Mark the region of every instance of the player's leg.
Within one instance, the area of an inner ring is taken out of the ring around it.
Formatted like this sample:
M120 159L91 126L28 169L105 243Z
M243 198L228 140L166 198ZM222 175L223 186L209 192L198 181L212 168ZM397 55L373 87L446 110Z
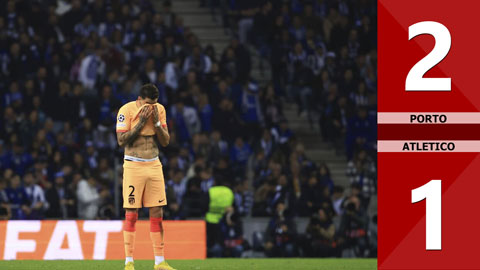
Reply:
M134 208L129 208L131 209L125 209L126 211L124 224L123 229L124 240L125 254L126 258L125 263L126 265L131 262L133 263L133 258L135 241L136 231L135 225L138 218L138 209Z
M149 208L151 231L150 229L150 234L153 246L155 261L154 270L176 270L167 264L165 260L164 255L164 239L163 216L163 210L162 206L157 206Z
M125 257L126 255L125 266L125 270L133 270L133 258L135 243L136 230L135 226L138 218L138 209L142 207L142 203L145 186L145 178L142 172L142 168L133 162L125 161L123 177L123 206L126 210L123 231L124 237Z
M155 263L154 270L172 270L173 268L168 265L164 257L164 239L163 216L163 211L162 207L167 204L163 174L162 165L159 163L155 165L149 171L150 177L146 184L144 195L144 206L149 208L150 220L150 232L155 258Z
M150 234L153 246L154 253L155 257L155 264L161 264L164 260L164 241L163 218L163 210L161 206L156 206L158 207L153 207L149 208L150 220Z

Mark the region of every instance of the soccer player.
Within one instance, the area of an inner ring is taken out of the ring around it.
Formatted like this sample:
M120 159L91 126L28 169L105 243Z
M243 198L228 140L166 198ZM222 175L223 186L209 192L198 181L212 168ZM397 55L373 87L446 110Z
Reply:
M166 113L164 107L157 103L159 93L157 88L152 83L141 86L139 98L122 106L118 112L116 128L118 145L125 148L123 180L123 206L126 210L126 216L124 224L124 241L126 257L125 270L134 270L134 263L133 258L135 239L135 224L138 217L138 209L143 206L149 208L150 222L150 232L155 258L154 270L173 270L164 259L164 232L162 224L163 212L162 207L167 205L162 165L158 157L159 151L157 142L164 147L168 145L170 137L168 131L166 121Z

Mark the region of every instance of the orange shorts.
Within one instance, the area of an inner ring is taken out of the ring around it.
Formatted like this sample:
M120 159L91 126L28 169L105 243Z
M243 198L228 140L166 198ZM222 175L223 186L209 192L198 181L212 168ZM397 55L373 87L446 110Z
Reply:
M124 199L123 208L134 208L151 207L168 205L167 204L165 189L165 185L161 161L157 160L145 162L130 161L124 160L123 170L123 201Z

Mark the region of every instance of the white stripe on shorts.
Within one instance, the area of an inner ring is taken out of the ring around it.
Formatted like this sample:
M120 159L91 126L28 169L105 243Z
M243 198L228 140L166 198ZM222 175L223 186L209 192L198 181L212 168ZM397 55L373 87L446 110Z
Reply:
M140 162L149 162L154 161L159 159L158 156L154 158L148 159L140 158L132 156L126 155L124 155L124 159L129 161Z

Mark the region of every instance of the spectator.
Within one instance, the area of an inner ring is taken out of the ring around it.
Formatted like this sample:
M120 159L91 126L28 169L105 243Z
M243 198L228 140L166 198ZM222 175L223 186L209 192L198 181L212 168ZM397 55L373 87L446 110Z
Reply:
M212 176L211 169L209 168L205 168L201 171L200 176L201 180L202 180L201 184L201 188L204 193L207 193L215 183L215 179Z
M309 216L314 213L315 209L318 209L322 203L326 198L324 198L322 188L319 184L316 176L311 176L308 180L306 184L302 189L299 207L300 211L299 215L305 216Z
M336 215L341 216L343 212L343 206L345 198L344 193L344 188L340 186L334 186L332 194L332 198L333 208L335 212Z
M210 156L209 158L211 162L215 164L216 163L223 157L227 156L228 154L228 144L226 141L222 140L221 133L216 130L211 133L210 140L211 147L210 152Z
M229 99L225 98L219 103L219 108L215 114L213 122L213 127L220 132L229 143L233 142L236 137L240 134L242 134L242 123L243 123L238 115L233 109L233 103Z
M27 169L28 168L33 164L33 159L30 153L24 151L24 148L22 144L18 143L16 143L13 147L13 151L9 152L7 152L3 158L4 159L3 166L6 168L11 168L17 174L21 176L23 176Z
M164 207L164 218L174 220L178 220L184 218L182 215L181 211L181 207L179 203L178 204L177 199L175 191L167 186L166 188L166 192L167 200L168 203L166 207Z
M92 16L87 14L84 18L81 23L76 24L74 28L75 33L79 35L84 37L88 37L92 32L96 32L97 30L96 26L92 23Z
M256 147L256 152L262 151L264 155L269 158L272 155L276 145L275 144L272 138L272 136L270 130L264 128L262 137L260 141Z
M336 100L336 105L334 99L333 101L331 115L324 116L329 118L325 127L328 131L325 132L325 138L329 141L333 143L337 150L338 153L342 147L343 142L345 137L348 125L348 120L350 117L351 113L347 105L347 98L342 96ZM330 97L333 99L336 97Z
M246 180L244 181L238 181L235 183L234 190L234 198L235 206L236 212L235 210L235 215L244 216L248 215L250 213L253 203L253 195L251 191L249 189L248 181Z
M49 208L46 213L46 217L51 218L60 218L64 219L71 218L75 218L76 216L75 201L74 196L70 189L65 186L65 180L62 173L58 173L55 178L53 187L49 182L49 187L47 190L45 195L49 206Z
M235 208L229 207L226 212L220 223L221 230L224 241L223 244L223 257L241 257L244 250L248 247L248 243L243 237L243 224L241 219L239 215L235 212Z
M198 105L197 110L199 111L199 115L201 122L201 131L204 132L211 132L212 130L212 118L213 113L211 105L209 104L208 95L206 94L201 94L198 101Z
M238 5L239 12L241 17L238 21L238 25L239 39L241 43L245 43L247 42L249 32L253 26L254 20L253 21L253 16L255 13L256 6L254 2L255 1L242 1L237 3Z
M235 56L235 52L233 48L227 48L222 55L221 62L220 64L222 68L221 69L221 74L224 76L230 76L234 78L238 78L238 69Z
M87 147L85 159L90 169L95 169L98 167L98 163L97 159L98 157L98 153L94 146L93 142L91 141L87 141L85 145Z
M33 174L31 172L27 172L23 178L24 185L25 187L25 191L30 202L31 214L30 212L29 218L34 219L40 219L44 217L45 212L49 207L48 203L46 200L44 191L39 185L35 183L35 179Z
M198 75L202 77L209 73L211 70L211 66L212 64L210 58L206 55L204 55L201 51L201 47L197 45L193 48L192 53L191 55L186 58L184 64L183 68L183 72L186 73L189 71L193 71L197 73Z
M234 199L234 195L231 189L226 185L222 182L217 181L215 186L209 189L208 193L209 199L209 203L208 210L205 216L205 219L207 223L207 253L210 256L221 256L222 251L223 239L221 231L220 222L222 218L226 212L230 214Z
M233 180L234 178L234 172L231 166L227 157L224 157L220 158L217 164L214 168L214 177L220 181L226 181L230 182L232 178Z
M189 179L187 183L186 190L183 200L184 212L186 216L193 217L199 217L203 215L205 211L206 205L206 199L207 195L202 190L201 186L202 180L200 175L202 172L203 168L199 166L195 166L195 176Z
M167 62L166 66L165 67L165 71L166 85L168 86L175 91L178 87L178 82L181 76L181 72L180 68L181 60L179 57L175 57L172 61Z
M369 98L367 92L366 87L364 82L360 82L358 85L357 90L350 95L350 98L353 103L357 106L368 106L369 104Z
M101 92L101 98L99 104L98 104L100 112L99 113L98 123L104 124L106 123L110 123L114 122L116 115L113 114L114 109L120 107L120 105L116 99L112 96L112 87L109 85L104 85Z
M244 88L242 91L241 99L239 102L239 106L241 109L242 114L242 118L246 125L247 132L249 137L253 138L259 136L259 126L263 124L263 117L261 109L261 105L260 100L258 94L258 85L254 82L250 81Z
M274 215L271 219L268 225L266 232L266 241L264 246L266 255L269 257L292 257L296 255L296 229L295 224L292 219L285 213L286 207L284 203L278 203L276 206L276 210Z
M367 207L369 203L371 196L376 193L376 167L374 163L371 159L367 154L366 150L360 150L356 155L354 159L348 163L347 175L350 179L351 183L356 185L361 193L362 202L362 206Z
M194 108L185 105L183 100L178 100L175 105L171 109L171 117L174 121L176 129L176 133L179 134L179 142L186 142L191 139L192 135L200 131L201 127L200 121L198 121L198 117L196 112Z
M3 220L7 220L12 218L11 208L8 195L6 191L7 185L6 181L4 179L0 179L0 219Z
M151 58L147 60L145 64L144 70L141 74L140 77L143 84L151 83L155 83L157 80L157 74L155 70L155 63L154 59Z
M177 203L180 205L182 205L183 198L185 193L186 193L186 180L182 171L178 169L175 169L171 171L173 175L172 179L168 180L167 185L167 189L172 189L175 195Z
M107 157L101 157L99 162L98 171L97 171L99 179L99 182L108 187L112 183L110 183L114 178L114 172L112 169L112 165L109 161Z
M268 206L268 201L270 201L273 196L273 195L275 188L274 183L271 181L267 181L258 187L255 192L254 197L254 205L252 211L252 215L255 216L267 216L269 215L271 210Z
M97 215L101 202L102 198L107 196L108 192L104 191L101 193L98 192L97 181L95 178L91 177L87 180L83 179L79 181L76 195L78 200L78 216L83 219L94 219Z
M275 92L274 86L271 84L269 84L264 92L261 93L261 103L262 113L264 117L265 126L269 128L278 124L279 124L281 118L283 117L282 112L282 106L280 101Z
M90 95L94 95L93 89L97 81L98 76L104 75L105 64L101 58L101 50L96 50L95 52L88 55L84 58L81 62L79 73L79 80L87 90L87 93L90 93Z
M334 188L334 183L331 177L330 171L326 163L321 163L318 170L319 185L322 187L327 187L329 191L329 193L332 193Z
M306 31L306 30L302 23L300 16L294 16L292 25L289 30L290 34L298 41L302 41L305 39Z
M279 125L275 127L273 127L271 131L276 143L282 145L288 142L289 139L293 136L293 132L289 129L286 119L282 119Z
M31 203L25 190L21 185L21 181L19 175L12 175L9 179L10 183L9 187L5 190L8 197L8 201L9 201L12 213L12 219L26 219L30 215L32 210L30 207Z
M331 214L325 209L319 208L315 214L311 218L306 230L306 238L304 244L304 250L305 254L309 257L328 257L337 256L337 244L335 240L335 233L336 229L333 223L331 218Z
M246 82L249 78L251 69L251 57L250 53L241 40L242 39L238 39L234 36L231 41L230 45L228 48L232 49L235 56L235 62L236 76L233 77L237 82L242 83Z
M239 174L241 175L245 173L245 171L248 159L252 151L248 143L244 142L243 138L241 137L237 137L234 144L231 148L230 159L232 162L232 164L237 175Z
M358 197L352 196L345 201L345 209L343 214L341 218L340 227L338 232L339 236L339 241L341 249L344 251L349 249L353 251L353 254L358 257L363 257L367 247L367 234L366 234L368 223L368 218L365 213L365 212L361 207L361 203Z

